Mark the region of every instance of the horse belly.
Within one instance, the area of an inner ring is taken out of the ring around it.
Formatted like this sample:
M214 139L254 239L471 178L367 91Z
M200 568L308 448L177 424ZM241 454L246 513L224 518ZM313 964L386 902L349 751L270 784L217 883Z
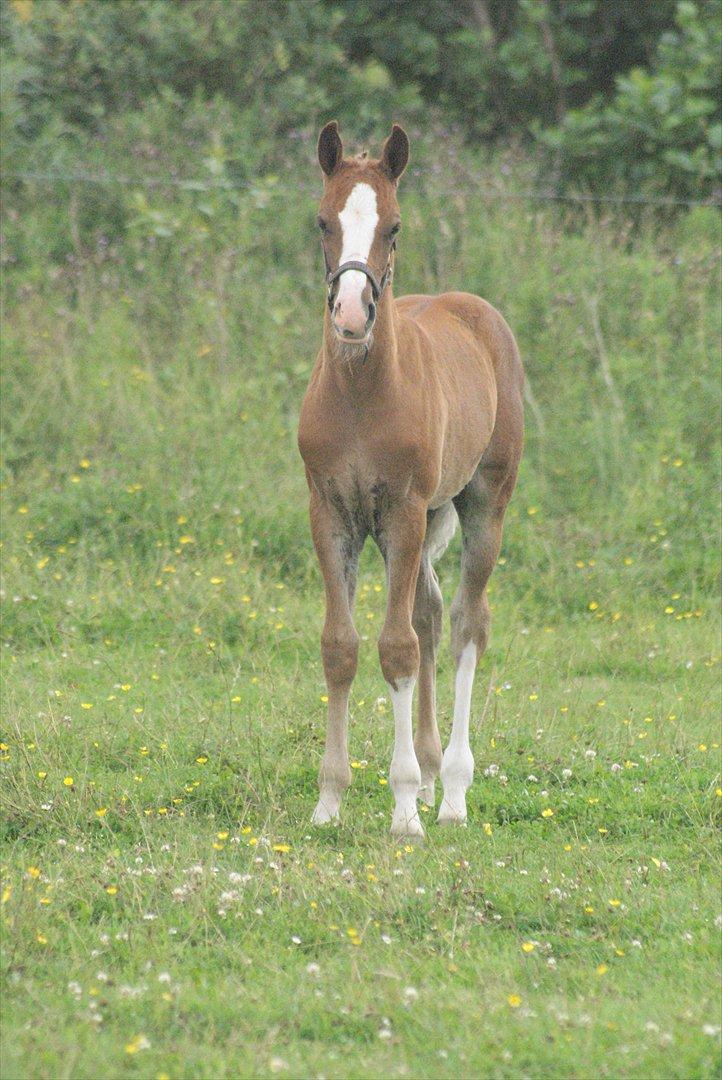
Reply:
M491 382L487 391L479 393L472 407L466 401L449 410L441 459L439 485L430 504L432 509L436 509L454 497L468 484L475 472L493 434L496 414L496 395L494 386Z

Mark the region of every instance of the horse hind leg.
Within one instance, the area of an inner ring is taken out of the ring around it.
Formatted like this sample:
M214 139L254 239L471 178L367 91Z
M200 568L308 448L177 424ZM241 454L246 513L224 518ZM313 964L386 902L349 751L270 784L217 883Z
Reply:
M412 624L419 640L420 660L418 686L417 724L414 742L414 748L421 772L421 785L418 796L420 801L431 807L435 802L435 779L439 775L442 757L441 744L436 717L436 658L442 630L443 602L436 575L428 559L424 558L418 577L413 611Z
M438 817L439 823L460 822L467 820L466 793L473 780L474 762L469 740L469 730L472 692L476 666L487 648L490 626L490 612L486 588L500 549L504 513L514 485L516 469L506 476L493 467L485 469L482 463L468 485L454 500L462 528L461 581L451 607L451 628L452 650L456 666L454 712L450 742L443 756L441 771L443 798Z
M421 773L421 784L418 799L429 807L435 805L435 781L440 773L442 753L436 714L436 668L438 648L442 634L443 600L437 577L432 562L442 554L453 535L457 521L454 506L450 503L440 509L428 511L426 535L415 595L412 623L419 640L420 656L417 723L414 746Z

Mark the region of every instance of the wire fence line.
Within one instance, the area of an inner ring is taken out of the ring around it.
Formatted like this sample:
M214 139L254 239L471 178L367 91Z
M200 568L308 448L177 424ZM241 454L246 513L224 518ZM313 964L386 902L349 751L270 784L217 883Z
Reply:
M49 173L5 170L0 173L0 181L15 180L52 184L69 183L83 183L102 186L121 185L154 189L169 187L190 191L225 190L248 190L257 185L250 181L236 181L220 178L210 180L201 178L155 177L151 176L136 178L121 175L95 174L85 172L63 173L57 172ZM722 197L711 197L707 199L688 199L672 197L649 198L641 195L598 195L583 193L559 193L530 190L517 192L506 190L478 189L478 193L484 198L503 200L528 200L535 201L667 207L679 206L688 207L710 206L722 207Z

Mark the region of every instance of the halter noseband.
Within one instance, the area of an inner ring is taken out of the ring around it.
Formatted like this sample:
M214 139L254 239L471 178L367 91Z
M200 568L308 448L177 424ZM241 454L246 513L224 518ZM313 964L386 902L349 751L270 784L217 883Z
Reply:
M393 275L392 264L392 256L396 246L395 240L392 244L388 263L382 278L379 282L368 264L362 261L351 260L341 264L334 272L329 269L324 250L324 257L326 265L327 300L329 311L333 311L333 290L336 282L345 271L355 270L364 274L371 285L373 302L378 303Z

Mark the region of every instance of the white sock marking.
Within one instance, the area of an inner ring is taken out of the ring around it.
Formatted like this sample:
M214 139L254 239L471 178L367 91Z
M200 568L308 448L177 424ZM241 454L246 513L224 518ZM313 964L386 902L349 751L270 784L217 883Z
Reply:
M444 794L438 817L439 822L462 821L466 820L466 803L465 794L471 784L473 777L474 762L469 743L469 728L472 692L477 658L476 644L472 641L465 646L460 657L456 674L454 715L450 742L443 756L441 771Z
M328 788L321 792L320 796L312 816L312 824L317 825L326 824L330 822L336 822L340 820L339 811L340 813L341 796L343 793Z
M395 805L392 822L392 834L423 836L423 828L419 819L416 801L420 785L421 775L413 744L412 715L413 693L416 679L410 677L398 680L398 689L389 688L393 706L395 726L395 739L394 750L390 771L390 780L395 799Z

